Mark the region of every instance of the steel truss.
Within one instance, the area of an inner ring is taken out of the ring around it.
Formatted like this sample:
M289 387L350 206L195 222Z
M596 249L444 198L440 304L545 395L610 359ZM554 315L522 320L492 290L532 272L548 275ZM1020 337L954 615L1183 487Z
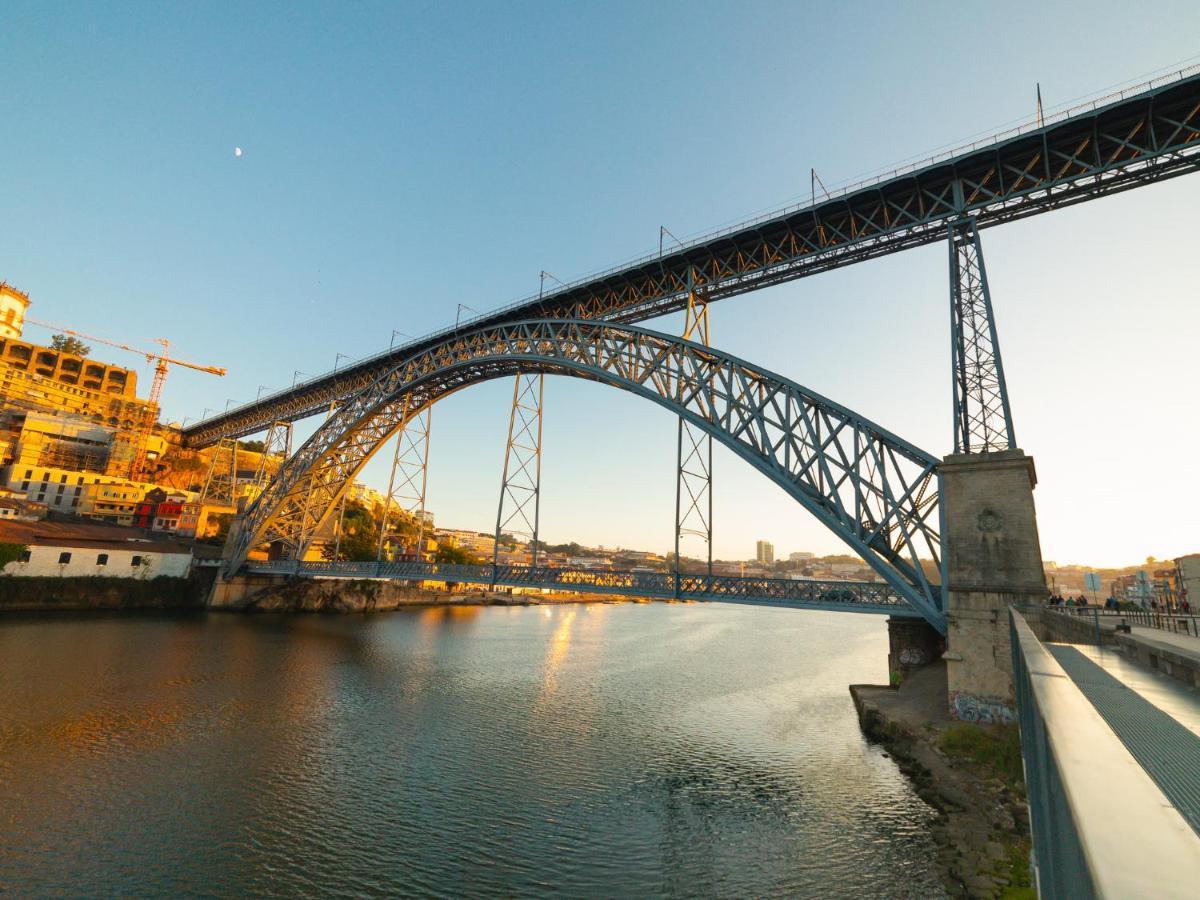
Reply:
M516 323L464 333L404 360L347 402L296 452L249 511L227 566L234 572L246 562L248 551L264 541L281 540L303 554L305 539L335 507L356 474L388 437L427 406L473 383L530 372L578 377L605 383L651 400L712 436L778 484L836 534L927 620L944 630L942 591L925 573L940 571L938 459L857 414L787 379L711 348L638 327L579 320L551 320Z
M540 485L544 373L518 371L515 378L494 542L493 565L498 564L502 535L507 533L515 538L524 538L530 542L533 566L537 567L540 506Z
M980 146L849 189L826 198L689 244L671 253L655 255L510 306L466 325L472 329L537 318L580 318L635 322L684 308L692 291L702 291L708 302L942 239L949 224L968 214L983 228L1200 170L1200 76L1191 76ZM317 413L332 400L359 393L405 358L439 345L454 336L447 330L203 421L184 431L188 446L207 446L223 436L241 436L259 431L275 419L293 420Z
M430 563L346 562L337 563L284 560L247 563L246 572L281 576L359 579L416 579L448 583L544 588L581 593L684 599L897 615L915 615L909 603L889 586L879 582L805 581L729 576L684 576L678 582L673 572L636 572L521 566L457 565Z
M952 367L955 453L974 453L1013 449L1016 445L1009 401L979 235L972 218L966 217L948 227L950 270Z
M712 480L712 436L706 431L691 424L681 416L678 420L677 443L676 493L674 540L674 572L679 575L683 538L688 537L703 540L707 575L712 575L712 537L713 507ZM694 341L706 347L711 346L710 321L707 303L695 293L691 291L685 314L683 339Z
M236 506L237 496L237 460L238 442L230 437L221 440L213 450L201 495L201 502L214 505Z
M385 561L385 547L392 508L412 519L417 531L414 547L417 561L420 561L426 526L425 515L429 445L431 431L432 407L428 406L414 416L402 415L405 425L396 434L395 447L385 500L376 560Z
M272 473L268 471L267 461L269 457L276 456L280 459L280 463L291 455L291 450L293 431L293 426L291 422L281 421L275 421L268 427L263 443L263 448L254 478L255 494L261 493L272 477Z

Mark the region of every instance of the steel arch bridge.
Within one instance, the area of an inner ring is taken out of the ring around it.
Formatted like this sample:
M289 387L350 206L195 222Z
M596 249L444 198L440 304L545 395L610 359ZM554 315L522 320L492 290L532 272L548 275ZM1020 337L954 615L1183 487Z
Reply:
M387 440L437 401L472 384L521 373L561 375L601 382L654 401L724 445L776 483L863 558L915 611L944 633L945 625L941 540L940 477L936 458L870 421L788 379L707 346L635 326L576 319L552 319L499 324L450 337L401 360L340 406L286 462L248 511L231 548L227 571L234 573L246 563L250 550L264 542L279 542L301 560L320 526L334 511L357 473Z

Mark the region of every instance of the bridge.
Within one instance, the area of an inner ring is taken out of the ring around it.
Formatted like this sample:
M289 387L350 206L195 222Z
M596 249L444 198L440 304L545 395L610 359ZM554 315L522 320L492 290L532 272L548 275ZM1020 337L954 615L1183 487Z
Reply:
M286 461L236 523L226 549L225 579L253 571L314 577L450 578L451 570L410 568L389 558L382 533L374 562L323 564L310 559L324 529L340 520L348 489L367 461L391 440L395 446L383 518L394 508L423 519L432 409L441 398L486 380L515 378L495 534L525 535L533 549L530 567L503 569L498 559L470 575L487 583L555 588L576 577L579 589L620 588L650 595L781 603L893 613L900 607L924 621L931 635L948 640L950 690L1011 713L1013 684L1004 609L1044 598L1045 588L1033 501L1035 467L1017 445L980 236L988 227L1196 171L1200 166L1200 70L1192 69L821 197L802 205L657 253L469 320L196 423L183 432L187 446L206 447L264 431L266 448L283 451ZM712 347L708 304L782 282L944 239L949 260L953 452L940 458L799 383ZM674 560L686 536L707 546L707 571L699 582L677 572L649 578L613 572L611 584L589 583L581 573L538 566L542 391L546 374L596 381L656 403L678 419ZM712 573L711 453L714 440L765 475L834 533L876 572L883 592L836 605L801 588L722 581ZM669 335L635 323L675 311L685 312L682 335ZM321 413L327 418L293 453L291 423ZM210 471L205 491L234 487L236 464L226 474ZM893 648L915 632L906 624L893 630ZM252 551L269 546L271 562L252 562Z
M243 569L247 574L314 578L407 580L490 587L511 587L608 596L631 596L670 600L714 601L783 608L914 616L911 606L887 585L876 582L859 582L757 578L685 574L669 572L639 572L557 567L470 565L412 562L279 560L247 563Z

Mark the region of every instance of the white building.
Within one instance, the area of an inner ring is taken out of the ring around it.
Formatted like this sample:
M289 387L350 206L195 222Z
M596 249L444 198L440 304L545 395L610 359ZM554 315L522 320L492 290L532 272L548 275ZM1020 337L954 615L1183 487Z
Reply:
M17 561L8 563L0 574L19 577L37 576L70 577L95 576L145 578L161 576L187 577L192 559L191 547L156 536L148 536L140 530L90 524L40 521L34 522L0 520L0 542L21 545L27 548Z

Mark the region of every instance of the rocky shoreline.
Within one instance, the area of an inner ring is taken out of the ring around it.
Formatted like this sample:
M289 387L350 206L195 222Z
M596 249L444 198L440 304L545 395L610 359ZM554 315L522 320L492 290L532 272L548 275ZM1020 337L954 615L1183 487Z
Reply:
M899 688L856 684L849 687L865 737L887 750L923 800L938 813L932 834L938 847L937 867L947 891L951 897L990 898L1036 898L1029 871L1029 824L1015 725L980 726L953 721L948 715L945 663L936 663L912 673Z

